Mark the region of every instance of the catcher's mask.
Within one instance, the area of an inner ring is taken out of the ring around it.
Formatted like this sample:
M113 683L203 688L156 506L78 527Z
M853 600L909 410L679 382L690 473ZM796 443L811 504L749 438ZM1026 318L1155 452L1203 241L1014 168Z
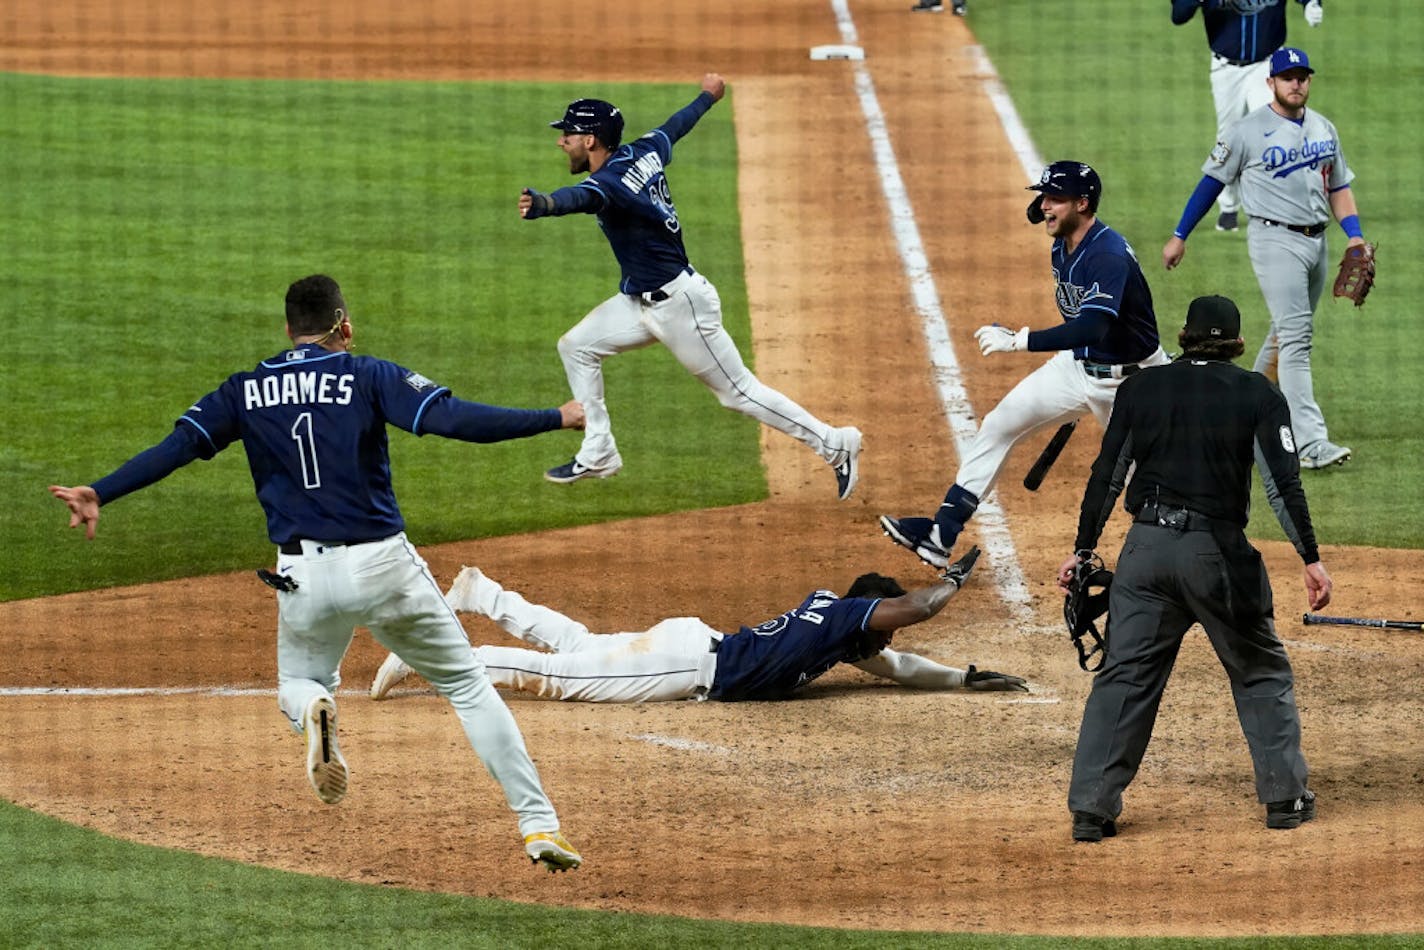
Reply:
M1101 633L1095 621L1107 612L1113 572L1107 570L1101 558L1093 554L1080 562L1075 569L1064 604L1064 618L1070 636L1077 651L1080 668L1088 672L1097 672L1105 662L1108 636L1108 619L1104 618ZM1084 639L1091 635L1091 646L1085 646ZM1096 664L1089 663L1096 656Z

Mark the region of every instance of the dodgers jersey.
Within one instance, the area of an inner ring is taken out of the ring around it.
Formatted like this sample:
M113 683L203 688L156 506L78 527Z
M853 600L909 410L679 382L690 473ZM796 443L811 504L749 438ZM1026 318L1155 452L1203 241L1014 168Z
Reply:
M1096 311L1109 317L1109 329L1102 342L1073 349L1075 359L1108 364L1135 363L1147 358L1159 348L1159 339L1151 292L1135 254L1124 238L1099 220L1095 222L1072 253L1068 253L1064 237L1055 239L1051 252L1051 264L1055 285L1055 299L1060 315L1065 322L1070 322Z
M620 291L632 295L658 289L689 268L678 217L663 168L672 162L672 146L689 131L716 101L708 92L703 92L687 106L675 113L662 125L615 150L602 167L580 183L551 193L557 213L569 210L570 198L578 209L594 211L621 269Z
M829 591L819 590L807 596L800 606L753 628L743 627L738 634L725 637L718 648L716 668L708 698L724 701L781 699L822 675L838 663L859 659L860 636L881 598L841 598Z
M495 441L559 428L559 410L502 409L455 399L445 387L390 361L305 344L261 362L254 370L236 373L182 414L168 438L92 485L105 504L159 479L197 458L210 459L235 441L243 441L258 499L266 515L269 537L277 545L300 539L350 542L382 539L400 532L405 526L392 488L386 423L419 435L428 431L467 441Z
M1338 133L1331 122L1308 107L1300 121L1284 117L1268 105L1249 113L1225 130L1203 166L1203 173L1227 185L1239 180L1243 206L1249 215L1288 224L1313 225L1329 222L1331 215L1328 194L1347 186L1354 178L1340 147Z

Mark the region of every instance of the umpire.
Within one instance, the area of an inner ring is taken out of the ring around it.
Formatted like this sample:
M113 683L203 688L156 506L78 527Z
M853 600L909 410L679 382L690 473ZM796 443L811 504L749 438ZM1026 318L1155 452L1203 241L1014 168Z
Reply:
M1132 463L1137 465L1127 492L1127 509L1135 514L1109 592L1111 630L1105 663L1096 676L1084 710L1069 792L1075 841L1096 841L1115 835L1124 790L1135 776L1150 740L1159 704L1183 637L1193 623L1200 622L1229 677L1240 724L1252 756L1259 801L1267 804L1267 828L1293 828L1315 817L1315 795L1309 791L1290 663L1274 628L1271 589L1261 556L1245 539L1253 459L1258 465L1275 514L1304 562L1305 587L1312 611L1329 603L1332 582L1319 557L1299 472L1287 404L1279 389L1264 376L1231 365L1244 351L1238 307L1226 297L1208 296L1192 301L1179 340L1184 352L1174 363L1124 379L1082 502L1075 554L1060 567L1059 583L1066 591L1076 566L1091 555Z

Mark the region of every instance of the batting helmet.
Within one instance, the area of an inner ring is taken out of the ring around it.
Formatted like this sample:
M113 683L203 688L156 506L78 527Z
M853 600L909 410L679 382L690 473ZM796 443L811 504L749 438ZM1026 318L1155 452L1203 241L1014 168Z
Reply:
M1102 183L1096 171L1085 163L1069 160L1059 160L1045 168L1038 183L1027 186L1028 190L1061 197L1082 197L1088 199L1089 214L1096 213L1102 194ZM1034 198L1026 211L1030 223L1038 224L1044 220L1038 197Z
M606 101L594 99L581 99L573 102L568 106L562 119L550 123L551 127L564 131L579 134L593 134L610 150L617 148L621 141L625 121L619 109Z

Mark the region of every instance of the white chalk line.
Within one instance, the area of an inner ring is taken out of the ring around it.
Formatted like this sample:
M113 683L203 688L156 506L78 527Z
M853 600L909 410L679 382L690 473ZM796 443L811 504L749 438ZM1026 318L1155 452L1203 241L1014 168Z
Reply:
M660 735L651 733L629 735L628 738L647 743L657 746L682 751L702 752L722 756L730 756L735 753L732 749L701 741Z
M949 336L946 317L932 276L912 207L895 155L870 72L864 61L852 61L856 91L866 123L880 182L890 213L891 228L930 355L932 377L959 456L963 458L978 428L977 419L964 386L961 369ZM992 495L979 505L975 519L982 546L988 556L996 588L1018 624L1033 625L1032 599L1008 526L1005 512ZM1008 137L1031 181L1042 166L1030 168L1028 163L1037 161L1036 151L986 55L980 47L974 47L977 68L988 77L983 82ZM845 0L830 0L843 43L856 44L859 37Z

